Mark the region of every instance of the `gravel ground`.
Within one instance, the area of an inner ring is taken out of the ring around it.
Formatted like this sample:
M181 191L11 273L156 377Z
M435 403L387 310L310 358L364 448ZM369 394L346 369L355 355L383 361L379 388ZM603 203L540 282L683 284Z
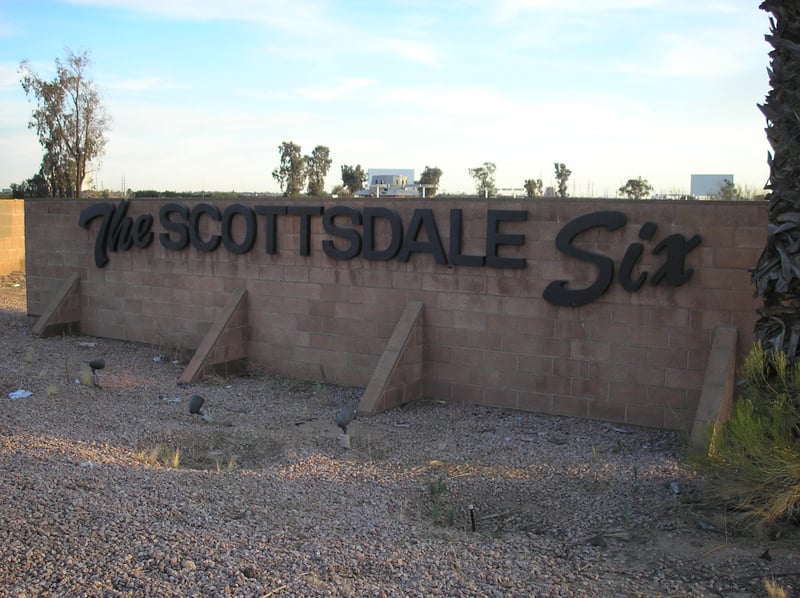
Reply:
M0 278L0 596L764 596L764 578L773 578L790 595L800 595L800 542L796 534L778 539L733 537L721 516L696 506L700 483L683 463L682 436L673 432L432 401L421 402L350 424L351 449L340 448L333 419L340 407L357 402L362 390L274 377L258 373L181 388L176 384L183 356L170 347L154 347L90 337L39 339L29 333L35 320L24 315L24 276ZM100 356L107 361L94 387L83 362ZM191 394L203 395L205 418L187 413ZM21 388L34 394L14 400L8 394Z

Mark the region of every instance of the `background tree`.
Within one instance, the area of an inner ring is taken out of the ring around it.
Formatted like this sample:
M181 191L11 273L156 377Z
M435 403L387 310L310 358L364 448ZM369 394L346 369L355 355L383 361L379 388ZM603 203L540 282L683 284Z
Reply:
M476 191L479 196L486 197L491 197L496 196L495 174L496 168L496 164L492 162L484 162L482 166L474 168L469 168L468 173L476 180Z
M77 55L68 50L65 64L56 58L56 78L51 81L45 81L33 72L28 61L24 60L20 63L21 84L27 96L35 100L36 106L28 126L36 130L40 143L45 151L40 172L47 182L53 197L80 196L89 163L103 154L106 142L105 134L111 121L101 103L96 87L86 73L91 63L88 52Z
M725 179L721 185L719 190L716 195L716 198L722 200L741 200L745 199L741 190L741 189L728 179Z
M341 170L342 180L343 184L351 193L355 193L363 188L364 183L367 179L367 175L363 170L360 165L354 167L347 165L342 165Z
M653 188L646 179L642 179L640 176L635 179L629 179L624 186L619 187L619 193L626 196L629 199L640 200L646 197L652 193Z
M18 185L13 183L11 184L12 198L16 199L37 198L44 198L50 196L48 184L44 176L39 173L30 178Z
M280 166L272 172L272 176L277 180L284 196L291 197L295 197L300 195L305 187L306 171L306 159L301 153L301 147L293 142L284 141L278 148L280 155Z
M342 184L338 184L332 189L331 194L334 196L340 197L343 196L350 196L351 194L350 190Z
M310 156L305 156L306 167L308 180L308 194L312 196L320 196L324 195L324 180L330 168L332 161L329 156L330 154L329 147L319 145L315 147Z
M771 34L765 37L773 48L770 53L771 63L768 71L771 88L761 109L767 121L766 134L773 151L768 157L770 172L767 198L769 202L767 239L765 247L752 274L752 280L756 287L756 296L763 297L763 305L758 311L760 316L755 326L755 338L767 351L783 351L790 362L795 362L800 342L800 205L800 120L796 117L800 112L800 53L796 50L800 38L800 4L787 0L765 0L759 8L774 14L770 21Z
M440 179L442 175L442 170L437 167L433 167L425 166L425 167L419 181L419 185L429 185L431 186L425 189L424 194L426 198L432 198L436 196Z
M555 171L555 175L558 187L558 195L563 198L568 197L567 188L567 182L572 172L566 167L564 163L554 163Z
M527 197L530 198L541 197L543 190L543 184L542 179L526 179L524 182L524 188L526 192Z

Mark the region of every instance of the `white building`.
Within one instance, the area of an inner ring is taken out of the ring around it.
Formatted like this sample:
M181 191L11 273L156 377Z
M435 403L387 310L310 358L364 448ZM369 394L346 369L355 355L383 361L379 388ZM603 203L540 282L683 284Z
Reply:
M419 197L420 193L414 183L414 169L368 169L367 174L367 188L359 191L354 194L357 196L380 197Z
M690 195L697 197L710 197L718 195L723 187L727 184L734 184L734 174L691 174Z

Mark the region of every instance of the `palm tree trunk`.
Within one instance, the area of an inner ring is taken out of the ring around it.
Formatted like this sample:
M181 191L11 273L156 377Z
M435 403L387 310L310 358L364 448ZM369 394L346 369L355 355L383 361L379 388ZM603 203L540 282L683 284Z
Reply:
M764 0L759 8L770 13L770 34L764 36L771 45L769 74L771 89L764 104L759 106L767 121L766 134L772 149L768 157L770 176L768 185L769 216L768 237L765 247L752 273L752 280L756 287L755 295L763 298L763 305L758 311L760 316L755 327L755 338L765 349L784 352L791 362L795 360L800 342L800 7L796 0Z

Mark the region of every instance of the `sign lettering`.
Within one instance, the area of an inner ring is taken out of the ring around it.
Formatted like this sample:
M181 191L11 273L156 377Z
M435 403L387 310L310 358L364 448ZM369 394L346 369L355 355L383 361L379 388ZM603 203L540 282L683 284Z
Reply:
M230 204L223 210L212 204L198 203L191 208L179 203L167 203L160 208L158 218L161 230L156 237L166 250L181 251L190 246L201 252L215 252L221 247L234 254L245 254L254 249L259 233L264 235L263 249L267 255L278 254L278 221L287 218L299 218L299 242L295 249L302 257L311 255L312 220L320 217L323 229L329 237L321 241L320 249L333 260L351 260L360 256L367 260L408 262L415 253L431 255L437 265L525 269L527 258L503 255L508 247L522 247L525 242L525 234L508 232L507 223L528 221L528 210L488 209L486 213L486 239L483 254L463 254L463 210L455 208L449 211L449 241L446 248L434 212L431 208L416 208L406 225L397 211L381 206L359 209L344 205L330 207L301 205L275 206ZM579 247L576 243L580 236L594 228L614 232L627 225L627 215L618 211L598 211L578 217L566 224L555 237L556 249L566 256L594 266L597 272L594 282L584 288L573 289L567 280L552 281L544 290L543 298L554 305L577 307L595 301L609 289L614 280L615 264L611 257ZM107 202L93 204L80 213L79 225L87 230L95 219L100 221L94 244L95 265L102 269L109 261L109 253L148 248L156 238L153 215L127 216L130 201L123 200L115 206ZM636 293L649 280L650 285L681 286L691 279L694 269L685 267L687 256L702 242L699 235L688 238L673 233L655 244L652 255L663 255L664 261L654 273L642 272L634 279L634 272L645 250L645 244L638 242L630 244L619 264L617 280L627 292ZM646 222L637 233L641 241L652 241L657 231L656 223ZM201 223L211 220L220 229L218 234L207 234ZM234 237L234 222L241 220L244 232L241 238ZM378 239L376 233L379 226L389 234Z

